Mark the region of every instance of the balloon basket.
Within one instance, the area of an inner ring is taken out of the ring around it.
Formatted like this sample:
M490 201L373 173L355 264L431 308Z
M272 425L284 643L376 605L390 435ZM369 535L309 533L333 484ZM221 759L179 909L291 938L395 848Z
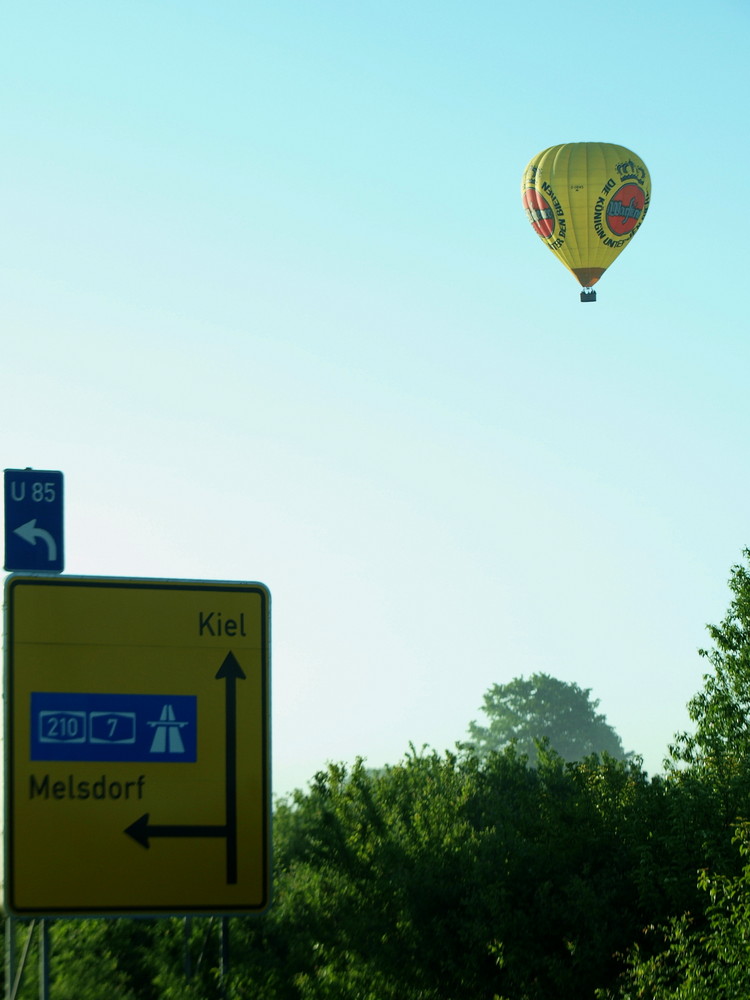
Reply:
M591 302L596 301L596 291L592 289L583 289L580 294L580 298L581 302Z

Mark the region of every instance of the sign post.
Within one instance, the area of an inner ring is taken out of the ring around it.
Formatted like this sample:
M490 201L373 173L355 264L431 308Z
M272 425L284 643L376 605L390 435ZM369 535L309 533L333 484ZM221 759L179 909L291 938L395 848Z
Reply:
M269 902L270 771L269 750L269 593L262 584L16 575L6 581L6 648L5 907L14 916L188 913L242 913L262 910Z
M64 567L63 500L63 473L58 471L23 470L5 469L4 474L5 508L5 555L4 568L9 571L42 572L61 573Z

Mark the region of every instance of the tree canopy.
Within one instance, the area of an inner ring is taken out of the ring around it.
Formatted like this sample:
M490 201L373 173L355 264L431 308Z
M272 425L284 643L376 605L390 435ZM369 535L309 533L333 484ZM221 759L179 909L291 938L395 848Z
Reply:
M615 988L596 990L597 1000L634 1000L641 997L650 1000L745 1000L750 994L750 863L745 863L741 873L734 876L712 874L705 870L699 872L698 885L705 896L705 916L696 918L693 914L686 912L659 927L649 926L643 944L634 946L628 955L627 966ZM739 826L735 839L742 859L750 856L750 831L746 823ZM655 947L652 938L659 942Z
M596 711L600 701L591 701L591 689L581 689L577 683L561 681L545 673L534 673L529 678L519 677L505 684L494 684L485 694L482 709L489 720L486 726L473 721L469 725L470 739L464 745L482 756L512 745L532 763L537 760L538 745L546 743L566 761L581 760L594 753L606 753L618 759L626 757L620 738L601 713Z
M688 704L689 715L696 727L693 734L681 733L672 749L675 757L687 763L706 765L742 761L750 756L750 573L747 565L738 564L732 567L729 583L733 596L728 612L721 624L706 626L714 643L713 648L698 650L714 670L704 675L704 687ZM744 549L743 554L746 563L750 563L750 549Z
M695 731L678 734L671 749L670 787L683 815L691 815L689 827L702 841L703 862L698 875L698 885L704 896L702 904L677 913L666 923L649 928L651 939L635 945L629 953L628 965L617 990L599 990L599 1000L626 1000L643 997L652 1000L745 1000L750 994L750 823L750 675L750 549L743 550L744 563L732 567L728 585L733 595L727 614L720 624L707 626L714 646L699 651L713 669L703 677L703 688L689 702L688 709ZM736 830L733 846L729 841L728 831Z

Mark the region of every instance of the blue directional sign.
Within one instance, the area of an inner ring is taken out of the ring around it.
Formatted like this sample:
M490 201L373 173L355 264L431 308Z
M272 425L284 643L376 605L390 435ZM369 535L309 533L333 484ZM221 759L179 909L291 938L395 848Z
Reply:
M61 573L64 568L63 498L63 472L26 469L5 469L5 557L4 568L8 571L20 571Z
M197 725L197 697L188 695L100 694L62 692L31 692L30 760L35 761L149 762L196 763Z

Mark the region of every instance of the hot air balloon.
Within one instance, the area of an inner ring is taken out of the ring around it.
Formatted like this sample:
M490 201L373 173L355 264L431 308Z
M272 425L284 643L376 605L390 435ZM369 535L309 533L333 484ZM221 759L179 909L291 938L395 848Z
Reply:
M542 240L573 274L582 286L581 301L596 301L596 293L592 287L635 235L649 208L651 186L649 173L644 163L635 153L620 145L600 142L581 142L551 146L532 158L525 170L522 182L522 202L532 226Z

